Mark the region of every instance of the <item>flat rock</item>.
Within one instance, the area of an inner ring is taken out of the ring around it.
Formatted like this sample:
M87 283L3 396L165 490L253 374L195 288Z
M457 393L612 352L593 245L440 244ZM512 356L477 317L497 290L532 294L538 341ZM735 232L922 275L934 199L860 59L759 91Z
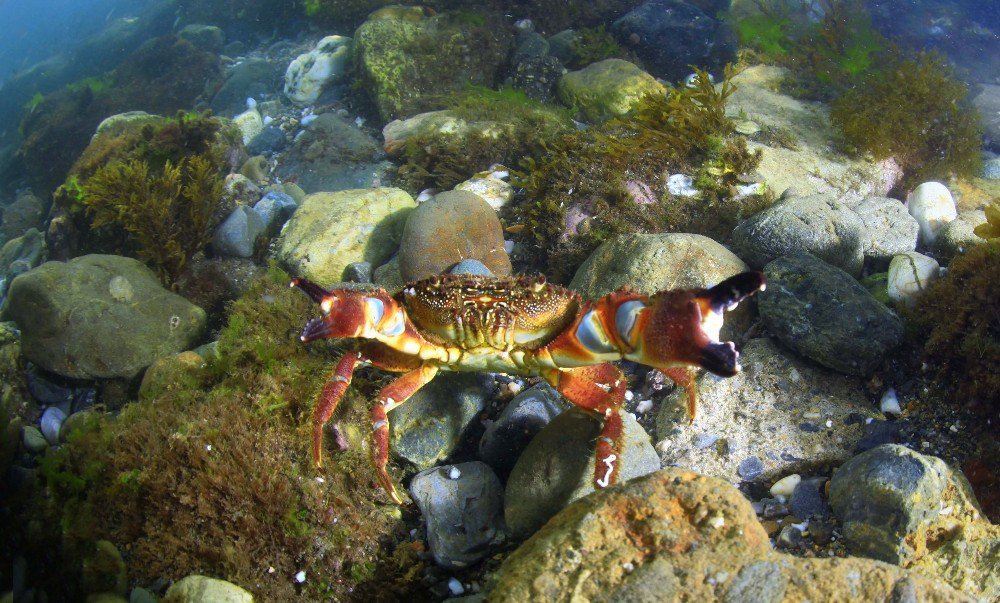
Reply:
M249 592L238 586L226 581L199 575L190 575L176 582L169 588L161 601L163 603L204 603L210 601L214 603L253 603L253 597Z
M151 270L136 259L109 255L87 255L65 262L48 262L15 278L11 286L6 316L17 323L21 331L22 354L48 371L67 377L87 379L106 378L132 378L157 358L193 347L205 327L206 315L202 309L164 288Z
M770 332L789 348L824 366L849 375L870 375L891 351L901 344L903 336L903 323L895 313L877 300L859 283L847 273L808 253L798 253L776 259L764 268L769 287L758 296L758 306L761 317Z
M740 352L743 370L732 378L721 378L707 373L696 381L700 405L693 425L689 425L686 413L686 394L681 387L664 399L656 419L657 449L664 465L675 465L734 483L744 480L738 469L746 459L756 457L764 467L752 477L772 481L787 474L801 472L819 463L843 461L849 458L863 433L862 424L855 416L875 416L859 380L826 370L786 353L767 337L749 340ZM718 439L709 446L700 445L699 437L710 433Z

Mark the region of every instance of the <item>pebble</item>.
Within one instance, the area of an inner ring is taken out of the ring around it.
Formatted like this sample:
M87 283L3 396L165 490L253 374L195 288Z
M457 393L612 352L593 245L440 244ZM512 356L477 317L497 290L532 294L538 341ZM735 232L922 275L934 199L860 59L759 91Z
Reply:
M791 496L795 489L802 480L801 476L798 474L791 474L775 482L770 489L771 496L783 496L787 497Z
M756 456L745 458L739 465L737 471L740 476L746 481L750 481L760 476L763 472L765 467L762 461Z
M898 415L902 413L899 401L894 388L889 388L883 395L880 402L880 409L882 413L889 414Z
M792 512L795 516L808 519L815 517L824 518L832 516L832 510L823 495L827 478L823 477L811 478L801 481L795 489L790 500L790 507Z
M40 423L41 432L50 445L58 445L59 441L59 433L63 423L67 417L66 413L57 407L49 407L43 412Z
M22 441L24 448L33 454L39 454L43 452L48 448L49 444L46 438L39 429L30 425L22 427Z
M465 589L461 582L453 577L448 580L448 587L450 592L453 596L457 596L462 595L465 591Z
M777 545L784 548L793 548L798 546L802 541L802 532L798 527L790 525L786 525L781 530L777 539Z
M360 262L354 262L348 265L345 270L345 277L349 282L364 283L372 283L373 269L371 262L362 261Z

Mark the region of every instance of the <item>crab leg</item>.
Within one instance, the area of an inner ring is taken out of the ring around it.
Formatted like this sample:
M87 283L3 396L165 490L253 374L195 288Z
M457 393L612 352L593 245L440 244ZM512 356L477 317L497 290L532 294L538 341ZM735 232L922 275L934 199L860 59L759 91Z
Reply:
M365 361L364 356L358 352L348 352L341 357L317 400L314 409L312 421L312 454L315 467L322 467L323 432L325 424L329 421L350 384L354 372L357 366Z
M599 413L605 419L595 447L595 463L594 484L597 489L605 488L615 483L618 477L623 445L623 424L620 412L626 389L626 380L620 369L611 363L602 363L597 365L550 371L544 375L547 381L572 403L582 408Z
M387 413L402 404L435 376L439 370L437 366L426 364L401 376L384 387L378 395L378 401L371 411L373 434L372 460L380 483L385 491L396 504L402 505L403 502L386 470L389 444L389 425Z
M689 366L673 367L660 369L666 376L685 389L688 399L687 412L689 420L689 424L693 424L696 415L697 407L697 392L694 380L695 376L694 369Z

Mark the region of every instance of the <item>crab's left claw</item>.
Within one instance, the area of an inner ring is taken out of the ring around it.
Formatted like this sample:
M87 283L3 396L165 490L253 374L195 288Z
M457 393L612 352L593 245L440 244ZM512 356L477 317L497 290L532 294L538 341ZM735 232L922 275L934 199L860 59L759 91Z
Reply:
M326 296L329 295L329 292L313 282L303 278L293 278L289 285L291 287L296 287L304 292L316 303L321 303Z

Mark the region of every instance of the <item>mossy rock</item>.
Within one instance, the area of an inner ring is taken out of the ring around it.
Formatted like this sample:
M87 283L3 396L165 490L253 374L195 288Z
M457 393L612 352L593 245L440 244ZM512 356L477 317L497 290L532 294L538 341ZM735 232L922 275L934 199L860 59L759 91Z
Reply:
M371 97L380 115L385 121L443 107L443 99L450 93L458 91L469 84L494 87L497 68L505 61L512 44L512 37L505 27L493 21L493 16L465 12L447 13L421 20L382 18L368 20L357 29L354 36L354 52L358 81Z
M14 279L10 290L6 318L16 321L22 333L22 349L25 357L47 370L70 378L132 378L156 358L190 348L200 336L206 323L205 311L163 288L155 274L136 259L108 255L86 255L67 262L49 262Z
M620 59L607 59L590 65L580 70L567 73L557 82L557 93L560 101L568 106L578 108L591 123L599 123L611 118L629 113L643 96L649 94L666 95L666 88L651 75L630 62Z

